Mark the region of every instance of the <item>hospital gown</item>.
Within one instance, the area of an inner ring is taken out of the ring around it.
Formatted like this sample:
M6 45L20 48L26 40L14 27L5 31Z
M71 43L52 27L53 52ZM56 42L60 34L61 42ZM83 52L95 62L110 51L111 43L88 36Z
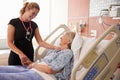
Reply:
M72 50L68 49L64 49L66 50L60 50L62 51L56 50L52 50L48 52L44 59L40 60L46 63L50 66L51 66L52 69L56 71L58 71L62 69L63 69L62 72L60 72L56 74L55 73L55 78L56 76L57 80L68 80L71 73L71 72L73 65L73 54Z
M73 66L73 53L70 49L66 49L64 50L60 50L62 51L56 50L52 50L48 51L47 55L41 60L43 62L49 65L53 70L57 71L62 70L61 72L54 74L54 76L55 76L57 80L68 80ZM38 73L34 71L27 68L28 67L20 66L0 66L0 80L44 80Z

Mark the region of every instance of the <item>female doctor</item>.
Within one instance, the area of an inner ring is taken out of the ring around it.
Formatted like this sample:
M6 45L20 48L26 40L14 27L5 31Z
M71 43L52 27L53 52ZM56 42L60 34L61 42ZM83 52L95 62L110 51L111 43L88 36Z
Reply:
M51 49L59 49L59 47L54 46L47 43L43 41L39 32L38 25L33 21L31 20L35 18L40 10L39 5L37 3L33 2L26 2L23 6L21 10L20 11L20 16L17 18L11 19L8 24L7 37L8 46L9 46L11 50L10 53L8 61L9 66L10 65L28 65L33 62L34 51L32 41L33 37L35 36L36 39L39 45L46 48Z

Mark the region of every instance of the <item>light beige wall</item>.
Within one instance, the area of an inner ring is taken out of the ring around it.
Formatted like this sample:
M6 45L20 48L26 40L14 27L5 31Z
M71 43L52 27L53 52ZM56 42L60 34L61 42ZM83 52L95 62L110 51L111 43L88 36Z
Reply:
M68 0L51 0L50 6L51 4L50 17L50 24L51 26L50 31L57 27L61 24L66 24L67 26L68 18Z

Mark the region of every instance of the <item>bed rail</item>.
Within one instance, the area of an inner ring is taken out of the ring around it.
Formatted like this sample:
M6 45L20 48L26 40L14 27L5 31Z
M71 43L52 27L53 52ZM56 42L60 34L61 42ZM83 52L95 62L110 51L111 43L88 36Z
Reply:
M57 39L66 32L71 30L65 24L62 24L52 31L48 36L43 40L46 41L46 42L49 41L49 40L52 37L52 41L51 42L49 42L50 44L54 44ZM47 52L47 49L45 49L42 52L39 53L39 50L40 50L41 46L38 46L35 51L35 50L34 61L37 61L39 59L45 56L46 53ZM55 36L53 37L53 33ZM58 34L58 33L60 33ZM54 39L53 38L54 38Z
M86 68L86 71L83 76L83 73L82 76L80 76L79 80L109 80L112 75L117 67L117 66L120 61L119 57L120 55L120 25L119 27L116 23L115 25L110 26L110 28L106 31L98 38L97 39L90 49L88 50L86 55L82 58L84 59L78 61L78 62L73 68L71 75L71 80L76 80L76 75L77 71L83 68L83 67ZM100 55L97 55L97 53L95 51L96 46L111 32L114 32L115 34L115 36L111 39L109 44L107 46L103 51L101 51ZM98 66L102 66L101 68ZM103 62L102 63L102 64L99 63ZM113 64L114 62L114 66ZM81 65L83 66L80 66Z

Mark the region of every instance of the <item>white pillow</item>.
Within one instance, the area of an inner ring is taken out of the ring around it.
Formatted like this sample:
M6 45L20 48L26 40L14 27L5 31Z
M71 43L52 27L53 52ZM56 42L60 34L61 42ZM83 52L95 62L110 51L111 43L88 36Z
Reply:
M74 57L74 64L76 64L79 59L80 54L80 50L82 46L83 42L82 36L77 32L76 31L75 38L74 37L73 41L71 45L71 50L73 51Z
M75 36L72 42L71 47L72 50L75 51L81 48L82 46L83 40L81 36L77 31L75 35Z

